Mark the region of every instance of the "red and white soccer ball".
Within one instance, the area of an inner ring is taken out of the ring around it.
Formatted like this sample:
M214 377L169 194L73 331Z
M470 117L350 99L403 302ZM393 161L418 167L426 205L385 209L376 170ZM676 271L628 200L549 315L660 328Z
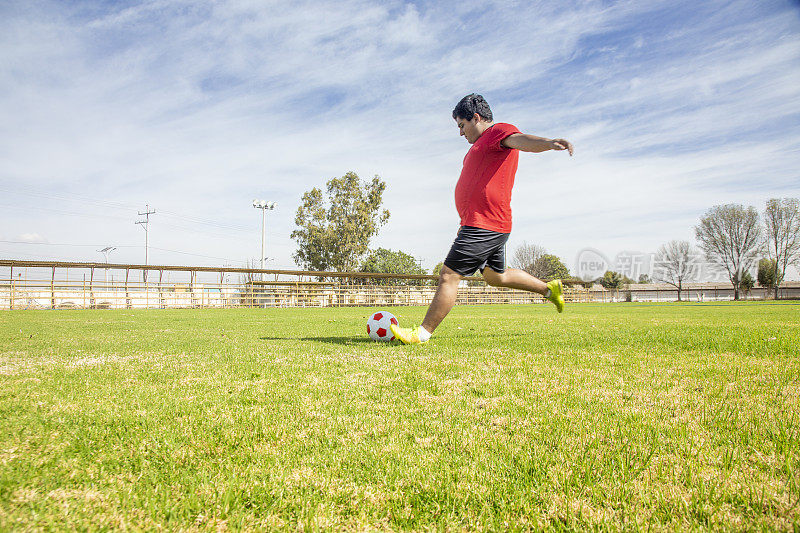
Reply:
M390 328L391 324L398 324L396 317L391 313L384 311L378 311L369 317L367 324L367 332L372 340L389 342L394 340L395 338Z

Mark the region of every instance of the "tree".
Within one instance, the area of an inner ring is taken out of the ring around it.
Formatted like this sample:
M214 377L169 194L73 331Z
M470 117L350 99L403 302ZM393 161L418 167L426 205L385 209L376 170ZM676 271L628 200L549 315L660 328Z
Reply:
M617 272L613 271L606 271L603 277L599 279L599 283L606 289L616 289L620 288L623 284L623 278L621 274Z
M640 274L638 281L639 284L647 284L651 283L651 280L648 274Z
M524 240L522 244L517 248L509 264L511 267L523 270L540 279L547 281L554 279L560 279L569 277L569 270L557 256L550 254L541 246L533 244L529 244Z
M755 283L753 278L749 271L745 271L741 277L740 286L742 292L746 295L748 295L754 287Z
M689 242L673 240L661 246L656 255L654 274L654 279L674 286L678 291L678 301L682 301L682 287L684 282L689 278L696 274L696 266L692 261L693 252Z
M800 259L800 201L796 198L774 198L767 201L764 213L767 252L772 260L774 258L774 284L775 296L777 299L777 290L784 278L787 267Z
M770 259L762 258L758 264L757 280L760 285L769 291L774 291L777 299L777 289L778 285L777 280L777 270L776 266L777 262L775 259Z
M379 248L371 252L361 265L360 272L376 273L409 274L425 275L426 273L419 265L413 256L401 251L394 251L382 248ZM376 284L398 284L403 285L416 284L420 284L420 281L414 280L402 280L387 278L378 278L370 281Z
M544 254L534 263L534 276L542 280L547 281L555 279L563 279L569 277L569 270L557 256L550 254Z
M292 232L291 237L299 246L293 257L296 263L309 270L350 271L358 267L359 261L368 250L369 241L388 220L390 213L385 209L381 210L382 195L387 185L377 176L363 186L357 174L349 172L340 178L333 178L327 182L327 197L316 187L302 195L302 203L296 213L295 223L300 228Z
M439 276L440 275L443 268L444 264L443 262L440 262L432 269L431 274L437 276ZM438 286L438 280L434 281L428 283L431 284L435 286Z
M540 277L535 272L536 266L536 262L547 253L543 247L535 244L528 244L525 240L517 249L516 249L510 262L511 267L523 270L536 277Z
M734 299L738 300L740 287L743 275L752 267L759 251L761 231L758 212L752 207L745 207L739 204L716 205L708 210L695 228L695 235L708 261L725 269L734 288Z

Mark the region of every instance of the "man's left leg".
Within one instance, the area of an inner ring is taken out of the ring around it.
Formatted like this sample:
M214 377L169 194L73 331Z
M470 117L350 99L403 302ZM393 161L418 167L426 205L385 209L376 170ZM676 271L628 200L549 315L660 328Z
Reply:
M558 312L563 312L564 301L562 293L563 289L561 280L556 280L546 283L523 270L510 268L500 273L487 266L482 273L484 278L489 285L500 287L504 287L538 293L542 295L555 304Z
M487 266L482 273L485 280L489 285L501 287L505 287L533 292L544 295L547 290L546 283L542 281L523 270L511 268L506 269L504 273L499 273Z

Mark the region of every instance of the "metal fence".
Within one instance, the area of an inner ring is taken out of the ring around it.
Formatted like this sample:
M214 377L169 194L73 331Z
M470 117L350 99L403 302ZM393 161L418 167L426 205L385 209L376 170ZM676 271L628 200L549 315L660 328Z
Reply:
M388 306L428 305L435 294L437 276L273 270L221 267L166 266L9 260L0 260L0 309L104 309L183 308L284 307ZM520 303L544 303L542 296L521 291L486 286L479 278L467 278L459 289L458 304ZM586 291L567 290L567 300L585 299Z
M272 270L224 267L167 266L10 260L0 260L0 309L113 309L178 308L292 307L383 306L429 305L435 293L436 276ZM596 286L588 289L576 281L565 289L565 301L577 302L673 301L677 299L677 290L667 285L634 286L626 290L607 291ZM532 304L545 302L541 295L515 290L488 286L479 278L465 278L458 290L458 304ZM698 301L730 300L734 297L730 284L693 284L682 295L683 300ZM781 297L800 297L800 284L794 282L782 290ZM757 289L748 297L762 299L766 297L766 291Z

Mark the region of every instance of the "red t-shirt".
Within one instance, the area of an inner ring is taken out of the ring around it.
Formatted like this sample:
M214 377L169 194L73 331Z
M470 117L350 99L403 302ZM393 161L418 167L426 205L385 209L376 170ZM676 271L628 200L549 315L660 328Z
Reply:
M502 147L501 142L510 135L521 132L514 126L506 123L497 123L484 131L471 147L464 159L463 168L455 189L456 207L461 218L461 226L471 226L503 233L510 233L512 225L512 217L510 204L513 185L518 164L519 150Z

